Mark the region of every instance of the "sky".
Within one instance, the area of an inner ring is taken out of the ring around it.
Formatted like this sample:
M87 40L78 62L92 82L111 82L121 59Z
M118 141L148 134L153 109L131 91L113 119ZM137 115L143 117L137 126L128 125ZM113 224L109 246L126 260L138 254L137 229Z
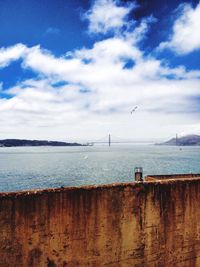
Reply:
M139 1L97 0L90 1L82 0L28 0L0 0L0 139L12 138L40 139L74 141L83 140L97 140L109 134L124 140L163 140L174 137L177 132L178 136L189 134L200 134L200 4L198 0L190 1L168 0L159 1L137 0ZM131 110L137 106L136 110L131 114Z

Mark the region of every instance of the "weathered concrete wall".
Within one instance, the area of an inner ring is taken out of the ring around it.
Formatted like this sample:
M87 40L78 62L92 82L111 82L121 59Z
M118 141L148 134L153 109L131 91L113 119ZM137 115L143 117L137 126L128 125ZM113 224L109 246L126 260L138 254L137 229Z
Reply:
M200 179L195 179L157 181L133 184L123 184L94 187L73 188L41 191L25 193L0 194L0 266L7 267L22 266L26 267L31 266L67 267L76 266L103 266L116 267L120 266L141 267L165 267L187 267L200 266Z
M189 173L191 174L180 174L172 175L174 174L170 175L149 175L145 177L145 179L146 181L159 180L174 179L172 180L183 179L189 179L193 178L200 179L200 174L195 174Z

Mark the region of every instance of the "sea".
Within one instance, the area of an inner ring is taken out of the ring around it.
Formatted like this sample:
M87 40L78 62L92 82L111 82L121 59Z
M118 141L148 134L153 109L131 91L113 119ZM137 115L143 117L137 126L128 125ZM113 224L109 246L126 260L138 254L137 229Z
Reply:
M142 167L144 176L148 175L190 173L200 173L200 147L196 146L185 147L167 146L160 146L148 144L114 144L110 146L105 145L100 145L76 147L12 147L10 148L0 147L0 192L17 191L33 189L38 189L89 185L107 184L111 183L126 182L134 181L134 167Z

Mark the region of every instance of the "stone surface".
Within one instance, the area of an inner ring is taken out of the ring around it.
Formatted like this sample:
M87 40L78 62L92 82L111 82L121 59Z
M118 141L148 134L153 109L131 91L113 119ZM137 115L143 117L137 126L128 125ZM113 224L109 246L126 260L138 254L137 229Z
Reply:
M187 179L150 181L142 183L119 184L76 188L66 188L16 193L0 193L0 266L7 267L22 266L26 267L31 266L66 267L79 266L140 267L196 267L200 266L200 179L196 178Z

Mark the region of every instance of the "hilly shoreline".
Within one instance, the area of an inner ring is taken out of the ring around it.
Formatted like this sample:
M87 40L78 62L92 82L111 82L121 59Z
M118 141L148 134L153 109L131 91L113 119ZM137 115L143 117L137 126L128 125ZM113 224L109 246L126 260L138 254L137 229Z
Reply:
M17 147L34 146L87 146L79 143L72 143L56 141L38 140L34 140L16 139L3 139L5 140L0 140L0 147Z
M156 145L160 145L177 146L200 146L200 136L198 135L188 135L181 137L177 138L173 138L165 142L156 144Z

